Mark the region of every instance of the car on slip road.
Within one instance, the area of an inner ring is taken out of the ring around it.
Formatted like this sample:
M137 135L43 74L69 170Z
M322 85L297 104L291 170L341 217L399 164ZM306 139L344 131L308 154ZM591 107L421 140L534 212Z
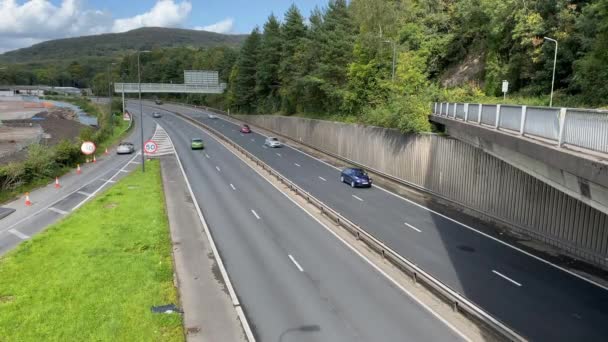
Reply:
M158 112L153 112L153 118L161 118L161 114Z
M157 105L161 105L164 103L162 101L157 99L156 101L155 99L155 104Z
M134 144L129 142L121 142L118 146L116 152L118 154L130 154L134 152L135 150Z
M267 137L265 140L264 145L265 145L272 148L277 148L282 146L281 142L275 137Z
M250 127L246 124L245 124L240 128L240 132L243 133L251 133L251 131Z
M204 147L203 140L200 138L193 138L191 141L191 149L193 150L200 149L204 149Z
M211 119L217 119L217 116L213 114L209 113L211 114L208 114L208 118Z
M359 168L345 168L341 173L340 179L342 183L348 183L352 188L359 187L372 187L372 180L369 176L363 169Z

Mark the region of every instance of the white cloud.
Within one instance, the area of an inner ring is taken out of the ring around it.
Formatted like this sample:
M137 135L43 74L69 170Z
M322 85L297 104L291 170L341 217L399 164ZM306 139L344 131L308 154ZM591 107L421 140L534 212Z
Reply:
M188 1L184 1L178 4L172 0L159 0L151 10L145 13L129 18L115 20L112 29L113 32L122 32L131 30L140 27L175 27L180 25L190 14L192 7L191 3Z
M128 18L114 19L110 12L84 8L84 0L62 0L59 5L55 5L49 0L28 0L24 2L15 0L0 0L0 53L11 50L32 45L39 42L52 39L112 32L122 32L141 27L179 27L186 21L192 9L191 1L187 0L157 0L153 7L147 12Z
M202 27L198 26L193 29L197 30L201 30L220 33L230 33L233 31L234 23L234 19L232 18L227 18L223 20L213 24L205 26Z

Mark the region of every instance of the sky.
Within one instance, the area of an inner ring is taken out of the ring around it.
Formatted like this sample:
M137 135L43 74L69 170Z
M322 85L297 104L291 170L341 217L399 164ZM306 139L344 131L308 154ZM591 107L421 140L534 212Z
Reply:
M248 33L256 26L262 26L269 15L273 12L280 19L293 2L298 7L304 16L308 16L315 6L324 7L328 0L109 0L0 0L0 53L32 45L46 40L78 36L116 32L123 32L141 27L157 26L164 27L173 27L211 31L231 34Z

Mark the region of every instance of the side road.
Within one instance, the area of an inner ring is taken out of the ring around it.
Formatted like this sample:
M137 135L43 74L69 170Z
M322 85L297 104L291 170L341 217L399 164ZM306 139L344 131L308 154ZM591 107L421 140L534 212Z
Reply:
M174 154L161 157L161 170L167 210L171 234L176 275L180 296L181 306L184 312L184 323L187 341L246 341L244 333L219 270L209 242L204 232L204 228L198 216L185 180Z

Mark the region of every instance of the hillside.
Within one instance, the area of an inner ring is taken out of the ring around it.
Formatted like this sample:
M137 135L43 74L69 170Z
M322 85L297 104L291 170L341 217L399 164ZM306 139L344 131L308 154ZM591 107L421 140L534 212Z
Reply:
M46 41L29 47L7 52L0 56L0 62L13 63L24 63L41 62L57 60L75 60L93 58L107 57L126 54L130 51L141 50L149 50L164 47L190 46L195 47L213 47L221 45L238 46L245 39L247 35L229 35L203 31L169 28L142 28L122 33L114 33Z

